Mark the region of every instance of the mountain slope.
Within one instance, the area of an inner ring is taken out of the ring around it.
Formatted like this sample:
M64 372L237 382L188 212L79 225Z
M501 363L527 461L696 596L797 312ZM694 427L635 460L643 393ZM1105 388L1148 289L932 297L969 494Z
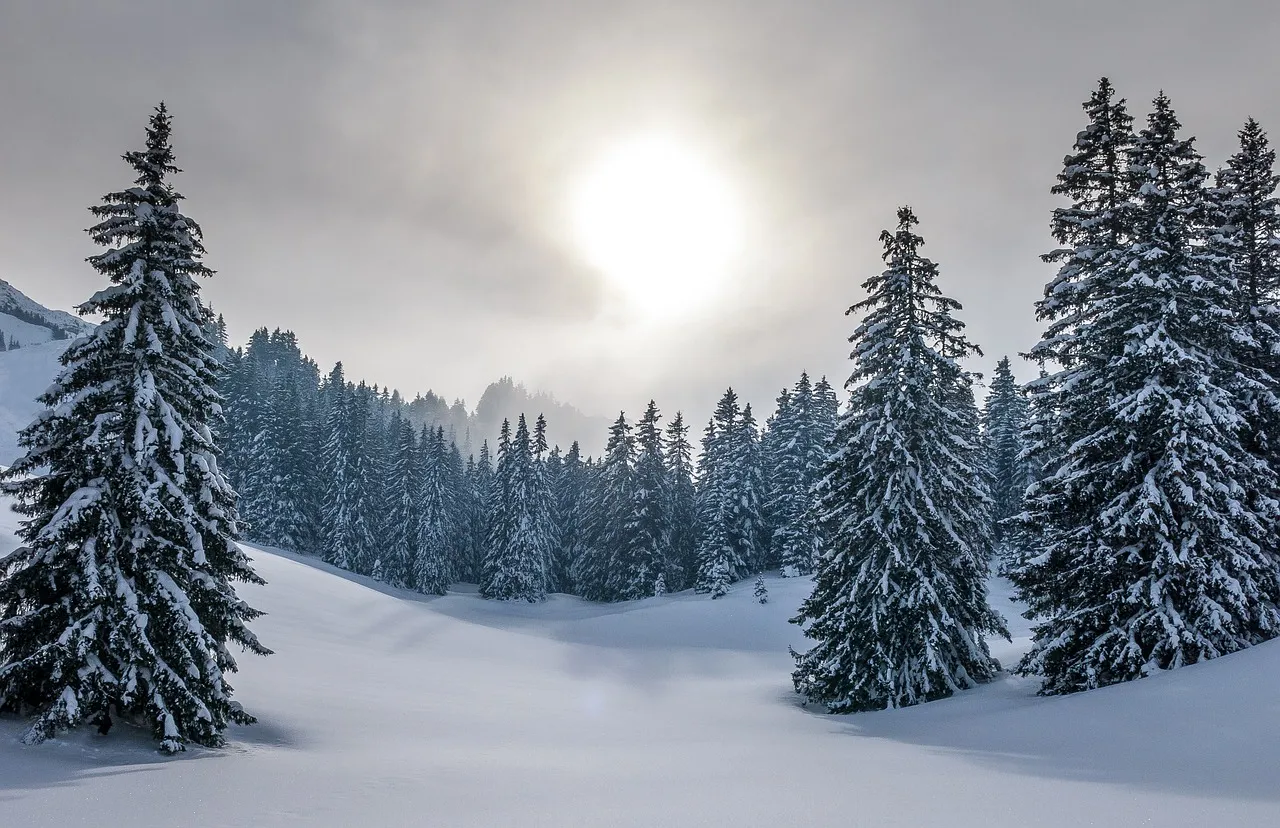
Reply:
M6 824L37 826L93 824L245 826L252 825L445 825L599 826L710 825L903 826L1280 825L1280 796L1272 778L1280 756L1280 708L1272 701L1280 674L1280 646L1271 645L1144 681L1069 698L1037 699L1033 682L1008 678L952 700L886 713L833 718L800 710L790 692L787 644L804 645L787 619L809 587L808 579L768 580L773 599L763 607L752 600L749 585L716 602L689 593L606 607L559 596L542 605L502 605L460 592L436 599L405 594L288 554L253 552L268 587L244 590L249 601L270 613L254 627L277 656L242 659L236 694L261 723L234 730L230 747L163 761L148 742L120 725L104 740L89 729L32 749L17 744L22 722L0 719L0 777ZM11 544L12 515L0 513L0 554ZM1010 660L1026 642L1022 638L998 656Z
M60 368L59 358L71 340L60 340L27 345L19 349L0 353L0 465L10 465L20 454L16 441L18 431L30 423L42 408L34 399L49 387Z
M54 339L69 339L83 334L93 329L92 324L63 311L50 310L32 300L7 281L0 279L0 329L10 338L15 338L24 345L44 342Z

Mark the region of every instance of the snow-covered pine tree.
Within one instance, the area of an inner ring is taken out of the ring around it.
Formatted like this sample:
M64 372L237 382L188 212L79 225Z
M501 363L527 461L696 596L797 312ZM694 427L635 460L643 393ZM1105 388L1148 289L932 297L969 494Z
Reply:
M579 443L575 440L562 460L559 472L554 482L554 513L558 543L553 551L550 579L557 589L564 592L577 594L577 587L572 574L583 547L587 522L584 513L588 491L588 474L582 459Z
M697 570L697 494L693 479L692 447L688 439L688 429L681 412L677 412L671 422L667 424L664 450L667 470L667 484L670 497L671 536L663 587L670 591L677 591L692 587Z
M773 557L777 562L784 577L812 573L819 546L819 537L815 518L813 489L819 479L826 456L826 444L830 437L827 419L830 414L817 399L806 371L786 395L787 404L775 417L773 441L776 445L773 460Z
M372 575L377 553L377 532L381 522L383 505L378 496L382 489L375 477L378 473L381 432L374 407L377 393L362 381L349 391L347 432L350 440L349 456L351 461L346 480L350 496L350 518L351 570L361 574Z
M620 414L611 427L604 456L592 481L591 494L587 507L588 539L574 574L581 596L593 601L612 601L627 600L648 594L652 581L641 586L636 586L637 569L635 562L641 559L636 519L634 467L635 441L624 413Z
M490 521L490 509L493 502L495 477L488 440L483 440L479 450L479 454L469 475L467 491L467 515L466 519L468 539L466 558L465 574L460 573L463 579L478 584L481 580L484 561L488 551Z
M346 382L342 363L338 362L328 375L321 389L321 398L326 417L324 440L320 457L320 465L324 471L325 487L322 505L322 555L328 562L344 569L352 570L361 542L356 532L356 506L357 498L352 479L356 469L356 462L353 455L354 441L351 431L351 390Z
M739 573L739 579L762 569L766 562L770 531L764 516L761 501L765 488L759 428L751 406L748 402L743 408L737 423L729 483L731 504L736 508L735 523L740 546L740 554L747 568Z
M553 565L559 545L558 528L555 518L556 500L553 484L553 473L549 467L547 433L547 422L541 412L536 420L532 441L533 452L530 473L530 528L533 538L532 545L541 551L541 564L544 592L551 590Z
M754 584L753 595L758 603L763 604L768 603L768 591L763 574L757 574Z
M1002 545L1009 530L1005 521L1021 512L1023 495L1029 482L1025 463L1021 460L1023 433L1027 427L1028 411L1026 399L1012 372L1007 355L997 362L982 416L983 440L986 456L985 463L992 490L992 517L991 536L996 545Z
M762 515L770 530L765 565L772 568L781 566L777 550L778 540L774 534L782 522L784 478L787 454L794 449L794 433L797 423L797 416L793 408L790 389L784 388L775 400L775 410L767 420L760 441L760 454L762 467L763 489L760 494Z
M694 584L695 591L710 594L712 598L722 597L746 566L731 529L736 511L730 501L729 466L732 460L732 437L739 415L736 395L730 388L719 402L716 410L704 430L698 469L698 538L696 554L698 564Z
M400 588L411 588L416 586L417 567L421 554L420 540L424 518L423 511L423 496L424 480L422 455L428 450L426 435L420 445L412 423L396 412L392 414L391 428L395 436L394 450L389 468L391 497L385 522L386 531L382 533L379 546L379 563L375 568L381 580Z
M1135 140L1126 103L1105 76L1083 106L1089 121L1077 135L1072 153L1067 155L1051 193L1070 199L1071 205L1054 209L1050 228L1060 247L1042 257L1047 262L1059 264L1059 270L1044 289L1044 298L1037 303L1037 317L1048 324L1042 337L1027 356L1041 366L1041 376L1026 386L1030 422L1023 436L1023 459L1031 479L1023 498L1034 497L1045 479L1054 475L1062 464L1066 447L1089 432L1089 424L1060 418L1060 399L1088 386L1087 378L1096 366L1081 356L1082 338L1092 321L1087 315L1097 309L1091 295L1113 272L1132 233L1130 200L1136 181L1129 167L1129 154ZM1025 511L1010 528L1017 548L1006 550L1006 571L1016 582L1018 570L1038 557L1040 525L1028 521Z
M970 350L952 313L960 305L942 295L936 283L937 265L920 255L915 214L903 207L896 232L882 233L887 270L863 283L868 298L852 306L847 313L866 313L850 339L853 344L850 406L841 419L825 469L817 508L827 541L818 561L814 590L794 619L817 644L806 653L797 654L793 682L798 693L836 713L904 706L940 698L994 676L999 666L990 656L984 636L1005 633L1003 621L986 603L984 557L970 548L968 534L951 529L958 517L981 506L986 493L971 490L980 470L966 467L956 447L971 439L963 414L954 410L954 386L968 378L952 357Z
M1275 172L1276 155L1260 125L1251 117L1239 133L1240 148L1217 175L1216 185L1210 192L1213 209L1209 249L1220 257L1237 299L1237 313L1245 322L1235 343L1236 357L1251 377L1239 390L1247 421L1242 438L1249 450L1266 458L1274 468L1280 466L1280 446L1275 435L1280 432L1280 289L1280 201L1275 194L1280 179Z
M627 599L653 596L657 578L666 571L673 530L670 511L671 499L659 412L655 402L651 400L637 425L636 440L636 456L632 478L633 518L635 535L634 558L621 562L619 576L625 587L621 591Z
M416 541L416 554L411 582L414 588L428 594L445 594L453 578L453 551L456 535L452 521L448 475L448 459L443 430L424 427L421 436L421 446L418 464L419 490L418 494L419 534Z
M7 340L5 335L2 329L0 329L0 353L8 350Z
M839 401L835 391L824 375L814 387L814 397L816 409L815 417L819 427L822 431L822 438L821 443L825 451L826 446L834 436L839 420Z
M1042 694L1064 693L1104 686L1229 653L1275 636L1280 629L1280 569L1274 556L1277 472L1242 443L1245 420L1235 389L1253 380L1233 358L1233 341L1245 333L1231 280L1205 242L1205 170L1191 140L1178 137L1180 125L1163 93L1129 152L1128 166L1138 182L1122 212L1130 221L1115 252L1108 252L1087 296L1072 353L1079 355L1057 398L1058 442L1065 450L1057 469L1029 492L1023 522L1036 528L1037 546L1014 578L1037 621L1033 646L1019 670L1043 676Z
M509 422L505 421L499 446L496 493L489 547L485 562L480 592L486 599L540 601L546 597L546 563L548 556L545 538L538 529L540 521L537 511L542 500L536 489L533 449L526 419L522 413L519 418L515 435L511 438Z
M182 750L187 743L218 746L228 724L254 721L232 698L226 675L236 669L228 641L258 654L268 653L245 624L260 614L237 596L233 582L262 583L237 543L236 496L219 471L216 434L221 418L220 399L214 389L220 367L205 333L212 319L201 300L195 277L208 276L199 226L179 211L180 197L169 180L178 172L170 143L171 118L162 103L150 119L145 149L123 156L137 174L134 187L107 195L91 212L101 221L88 231L106 251L88 260L111 284L80 306L81 313L102 315L102 325L67 348L57 380L40 398L47 411L21 433L20 444L28 452L0 477L26 520L18 534L24 544L0 562L0 709L36 716L24 740L33 743L110 711L148 728L166 754Z

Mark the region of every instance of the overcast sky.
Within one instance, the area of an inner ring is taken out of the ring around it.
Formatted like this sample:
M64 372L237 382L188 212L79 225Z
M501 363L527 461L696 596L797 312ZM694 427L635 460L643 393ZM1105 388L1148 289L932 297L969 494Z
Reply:
M130 179L119 154L140 145L150 108L162 98L172 109L186 211L204 227L213 277L205 293L240 342L257 326L292 328L323 368L344 359L350 377L475 401L485 384L506 373L595 414L639 410L649 398L702 419L728 383L763 410L802 368L844 379L851 321L842 314L880 263L877 237L901 203L914 206L945 291L962 301L970 333L993 360L1029 348L1039 333L1031 308L1049 274L1036 257L1048 249L1049 188L1083 120L1080 104L1107 73L1141 118L1162 87L1212 168L1225 159L1246 116L1280 133L1280 5L1273 0L1041 2L1034 0L778 2L731 0L363 2L229 2L0 0L0 275L48 306L70 308L101 286L83 258L91 254L86 207ZM611 312L607 291L565 232L568 191L591 159L628 136L655 128L679 134L723 172L750 218L749 242L721 300L677 324L637 323Z

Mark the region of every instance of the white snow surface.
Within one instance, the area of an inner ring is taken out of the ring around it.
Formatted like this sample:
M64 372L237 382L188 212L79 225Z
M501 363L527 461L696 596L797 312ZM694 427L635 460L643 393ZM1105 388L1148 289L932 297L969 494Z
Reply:
M28 345L16 350L0 352L0 465L10 465L22 454L16 443L18 432L33 421L42 408L35 399L51 385L60 370L59 358L70 344L69 339ZM8 328L0 325L7 332Z
M811 586L808 579L766 578L771 602L758 605L747 580L720 601L685 593L617 605L593 605L561 595L539 605L488 603L466 588L439 598L403 593L293 554L250 550L269 586L244 589L247 600L270 613L253 626L276 656L242 657L236 695L260 723L231 729L229 747L163 759L149 738L119 723L105 739L89 727L30 748L19 743L24 722L0 717L0 824L11 826L129 825L134 826L673 826L1255 826L1280 825L1280 696L1280 642L1124 686L1063 698L1037 698L1034 681L1009 677L952 699L896 711L836 717L802 710L790 690L788 645L805 645L789 618ZM1027 646L1026 629L995 582L996 599L1019 637L995 653L1009 664ZM0 503L0 554L13 547L16 517Z

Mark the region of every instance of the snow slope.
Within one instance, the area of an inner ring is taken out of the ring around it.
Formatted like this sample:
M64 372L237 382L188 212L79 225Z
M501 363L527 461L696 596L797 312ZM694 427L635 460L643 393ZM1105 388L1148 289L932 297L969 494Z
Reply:
M90 323L64 311L51 310L32 300L7 281L0 279L0 330L19 339L22 344L49 341L57 329L69 339L89 332L94 326Z
M30 423L42 408L34 399L49 387L60 369L59 358L71 341L63 340L25 346L13 351L0 352L0 465L9 465L21 454L16 444L18 431Z
M719 602L686 594L602 607L558 595L544 605L498 605L464 591L436 599L402 593L288 554L253 552L268 587L245 590L250 601L271 613L255 627L276 656L243 659L236 692L261 723L233 731L230 747L163 760L149 741L119 726L106 738L81 731L34 748L20 745L21 721L0 718L0 824L19 826L129 825L604 826L730 825L749 826L1260 826L1280 824L1280 698L1280 646L1273 645L1133 684L1068 698L1039 699L1032 682L1010 678L950 700L898 711L838 718L803 711L790 694L788 645L803 641L787 620L809 587L807 580L768 580L773 601L762 606L751 601L749 582ZM13 514L0 513L0 552L12 546ZM1026 642L1022 638L999 653L1011 661Z

